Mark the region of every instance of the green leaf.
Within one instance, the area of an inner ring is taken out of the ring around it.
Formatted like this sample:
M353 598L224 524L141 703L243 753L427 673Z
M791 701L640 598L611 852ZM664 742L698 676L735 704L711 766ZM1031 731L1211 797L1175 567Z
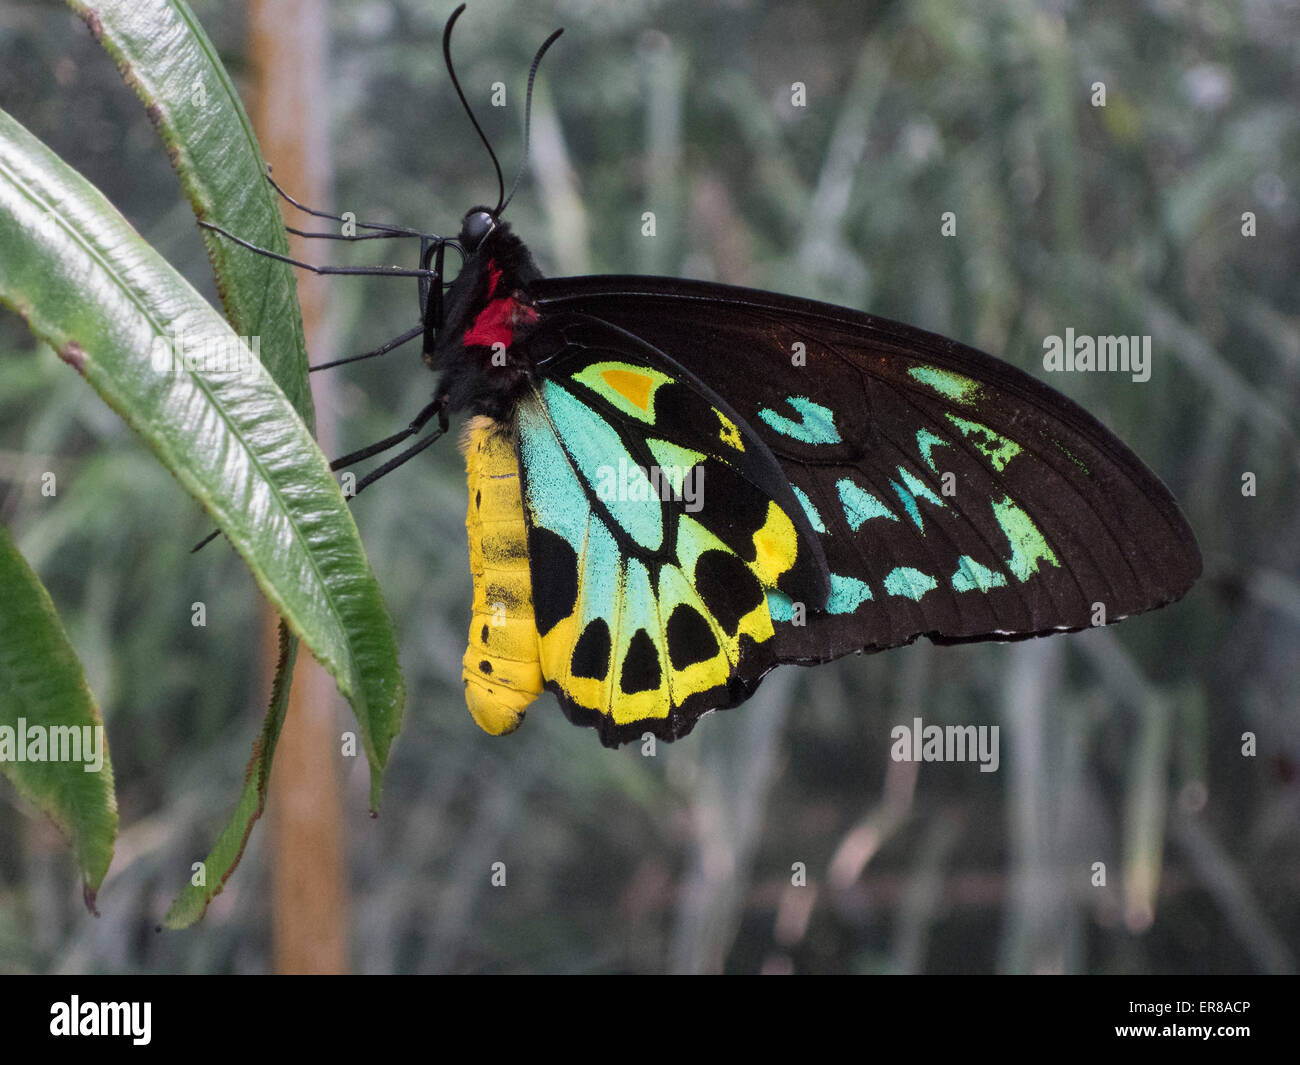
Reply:
M20 554L8 530L0 524L0 769L23 795L51 817L71 843L83 880L87 906L94 912L94 898L111 862L118 823L112 771L100 711L87 685L83 671L46 590ZM25 760L36 752L28 743L40 736L43 761ZM53 761L55 741L65 757ZM103 760L87 756L98 750Z
M67 3L85 20L93 36L115 60L127 84L137 93L161 136L197 218L218 225L263 248L285 254L289 253L278 198L266 179L267 169L247 115L216 50L186 3L175 0L110 0L92 5L76 0ZM303 329L292 266L248 251L204 228L203 234L227 318L239 336L260 336L260 358L309 427L314 424Z
M259 361L251 357L217 313L140 238L101 195L9 116L0 111L0 298L25 317L33 331L57 350L143 438L179 481L210 511L295 635L304 640L353 706L371 766L371 799L377 805L388 749L400 726L403 693L394 630L365 557L349 510L308 429ZM235 371L184 366L177 372L154 369L155 356L168 354L166 338L178 338L189 350L221 348L239 360Z
M189 884L174 901L165 918L166 927L177 929L188 927L203 917L212 899L219 894L240 860L255 823L264 811L273 755L287 712L297 644L282 622L279 629L279 659L271 695L263 726L246 770L244 787L234 813L209 854L204 860L204 885Z
M265 179L266 165L245 110L214 47L186 4L169 0L114 0L91 7L77 0L67 0L116 63L128 85L138 94L161 137L196 216L284 255L288 251L277 197ZM304 335L293 268L268 257L254 255L207 229L202 230L227 318L240 335L261 336L260 358L309 427L314 423ZM188 887L169 910L168 923L180 928L202 917L208 903L234 870L261 809L284 711L273 694L242 797L206 864L221 875L214 889ZM288 692L298 642L282 626L282 647L272 692Z

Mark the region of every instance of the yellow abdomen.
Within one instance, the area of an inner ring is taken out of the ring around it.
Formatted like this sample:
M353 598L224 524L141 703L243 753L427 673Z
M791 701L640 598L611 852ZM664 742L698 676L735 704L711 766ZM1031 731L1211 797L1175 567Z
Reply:
M473 590L473 603L468 645L462 664L467 704L477 724L491 735L511 732L521 724L526 707L542 692L539 639L533 613L526 530L517 459L510 432L488 417L478 416L470 420L461 441L467 464L469 504L466 519Z

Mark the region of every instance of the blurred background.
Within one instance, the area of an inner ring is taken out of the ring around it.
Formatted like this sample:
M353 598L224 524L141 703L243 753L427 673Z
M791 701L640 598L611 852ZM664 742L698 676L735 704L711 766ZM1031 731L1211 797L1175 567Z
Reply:
M708 278L819 298L912 323L991 351L1041 378L1046 334L1151 334L1155 369L1143 385L1119 374L1051 375L1049 382L1098 415L1163 478L1183 505L1205 553L1206 575L1183 603L1106 630L1021 644L909 649L773 674L744 709L708 717L679 744L606 751L544 695L517 734L492 740L471 723L459 681L469 606L463 463L449 440L374 488L353 509L400 634L409 701L378 821L367 816L365 759L335 758L343 861L303 892L335 894L342 967L357 972L1295 972L1300 954L1300 562L1300 449L1294 412L1300 385L1300 6L1295 0L924 3L572 0L512 4L475 0L456 28L457 70L510 180L520 158L526 65L552 28L567 30L542 67L534 113L532 166L508 214L547 274L641 272ZM0 316L0 515L52 593L106 716L123 822L116 858L91 919L59 835L0 784L0 972L261 972L276 969L277 839L264 818L230 884L195 929L157 934L155 926L232 809L268 692L262 596L225 542L187 554L210 525L198 507L86 384L4 311ZM450 2L339 0L322 6L329 58L315 108L331 135L314 168L329 208L446 234L496 190L490 164L452 93L438 44ZM56 4L0 0L0 105L84 173L177 268L216 302L195 220L142 107L78 19ZM434 385L413 347L338 371L317 401L337 454L394 432L425 403ZM318 360L373 348L419 319L414 281L345 278L329 281ZM890 728L913 719L1001 726L1001 768L890 762ZM243 93L264 26L239 2L192 4ZM374 243L330 250L338 264L394 261ZM326 705L333 734L351 727L346 706ZM43 470L58 472L58 496L40 495ZM957 237L940 236L942 212L957 213ZM657 237L640 236L645 210L656 212ZM491 107L492 83L505 83L507 107ZM190 604L202 601L209 624L193 628Z

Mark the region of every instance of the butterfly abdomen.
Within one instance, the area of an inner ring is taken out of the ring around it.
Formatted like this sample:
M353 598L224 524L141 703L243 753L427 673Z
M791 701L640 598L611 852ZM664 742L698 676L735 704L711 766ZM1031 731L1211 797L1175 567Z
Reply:
M542 690L539 640L533 610L526 530L516 456L511 434L499 423L481 415L468 422L462 444L467 462L469 504L466 522L474 592L468 645L462 664L467 704L475 721L487 732L496 736L512 731L522 723L524 712Z

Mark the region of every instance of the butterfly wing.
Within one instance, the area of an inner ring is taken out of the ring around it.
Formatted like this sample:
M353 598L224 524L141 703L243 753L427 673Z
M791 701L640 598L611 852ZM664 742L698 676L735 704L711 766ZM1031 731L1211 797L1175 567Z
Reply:
M744 701L778 660L767 597L824 600L830 592L819 540L776 458L728 404L663 354L608 324L568 315L554 333L554 351L533 391L516 406L516 434L542 674L573 722L596 727L607 746L639 738L646 730L669 740L685 734L703 712Z
M543 314L580 313L601 319L663 352L728 401L779 462L822 546L832 592L824 603L771 596L779 660L809 662L900 645L924 634L937 642L1016 638L1084 628L1152 609L1182 597L1201 571L1196 541L1167 489L1114 435L1073 402L1006 363L934 334L845 309L770 293L658 277L545 278L531 289Z

